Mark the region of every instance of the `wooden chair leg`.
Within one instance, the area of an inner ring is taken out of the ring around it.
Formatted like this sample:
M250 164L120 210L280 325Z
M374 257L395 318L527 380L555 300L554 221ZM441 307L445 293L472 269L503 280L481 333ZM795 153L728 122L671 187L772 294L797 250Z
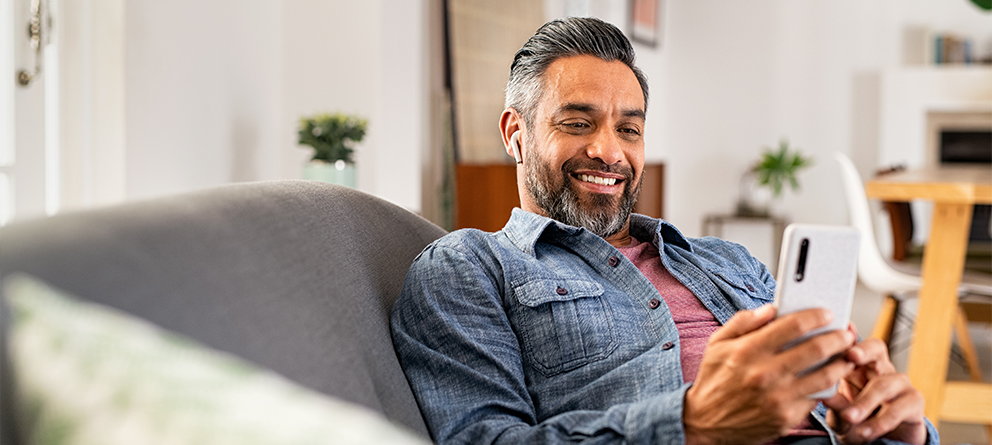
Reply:
M955 322L955 328L959 345L960 346L972 381L977 382L982 382L982 375L975 348L968 331L968 320L963 310L959 307L957 310L957 316Z
M877 338L889 345L890 343L900 302L892 295L890 294L885 296L874 326L871 334L871 338Z
M955 329L959 345L960 346L972 381L977 382L982 382L982 375L978 360L976 351L968 330L968 318L964 310L959 306L957 310L957 316L955 320ZM985 426L988 436L992 441L992 421Z

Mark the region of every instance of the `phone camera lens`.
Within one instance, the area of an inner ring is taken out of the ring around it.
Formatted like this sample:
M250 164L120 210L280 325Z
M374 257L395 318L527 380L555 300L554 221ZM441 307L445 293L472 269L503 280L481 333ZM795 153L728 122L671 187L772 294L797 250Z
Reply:
M805 269L809 247L809 238L803 238L800 244L800 249L798 262L796 272L794 276L796 282L802 281L804 277Z

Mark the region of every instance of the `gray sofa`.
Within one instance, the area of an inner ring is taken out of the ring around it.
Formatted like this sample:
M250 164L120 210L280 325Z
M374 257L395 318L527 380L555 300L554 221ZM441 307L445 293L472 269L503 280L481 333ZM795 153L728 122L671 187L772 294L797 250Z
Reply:
M422 248L446 232L412 213L385 201L351 189L310 181L276 181L230 185L176 196L63 215L0 228L0 280L22 271L82 298L113 306L217 349L226 351L272 370L308 388L368 407L426 438L426 427L392 348L388 324L389 311L400 290L407 268ZM10 393L12 383L8 360L3 360L0 423L3 444L19 443L11 415L18 408Z

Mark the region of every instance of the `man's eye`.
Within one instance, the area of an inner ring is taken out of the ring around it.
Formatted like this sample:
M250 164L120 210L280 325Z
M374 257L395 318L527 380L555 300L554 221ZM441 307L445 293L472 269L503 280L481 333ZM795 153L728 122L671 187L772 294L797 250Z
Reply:
M559 128L564 132L572 134L582 134L588 131L591 127L590 123L583 121L570 121L568 122L563 122L559 124Z
M636 128L627 128L625 127L618 130L622 133L633 136L638 135L640 135L640 130Z

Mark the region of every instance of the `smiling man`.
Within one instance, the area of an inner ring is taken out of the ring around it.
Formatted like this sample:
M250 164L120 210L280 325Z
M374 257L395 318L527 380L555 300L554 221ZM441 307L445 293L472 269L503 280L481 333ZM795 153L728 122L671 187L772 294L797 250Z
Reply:
M923 399L893 367L880 341L857 342L851 331L822 334L783 352L784 345L829 322L830 314L816 309L778 318L770 304L775 284L767 268L738 245L712 238L690 239L666 222L631 213L642 180L647 80L635 66L632 46L618 29L597 19L571 18L547 23L518 51L511 66L505 109L498 122L508 154L516 158L521 205L501 232L456 231L432 244L414 261L392 315L393 343L434 440L442 444L607 443L824 443L938 443L936 432L923 416ZM821 402L807 397L839 382L838 395ZM824 359L830 363L814 372L801 372Z

